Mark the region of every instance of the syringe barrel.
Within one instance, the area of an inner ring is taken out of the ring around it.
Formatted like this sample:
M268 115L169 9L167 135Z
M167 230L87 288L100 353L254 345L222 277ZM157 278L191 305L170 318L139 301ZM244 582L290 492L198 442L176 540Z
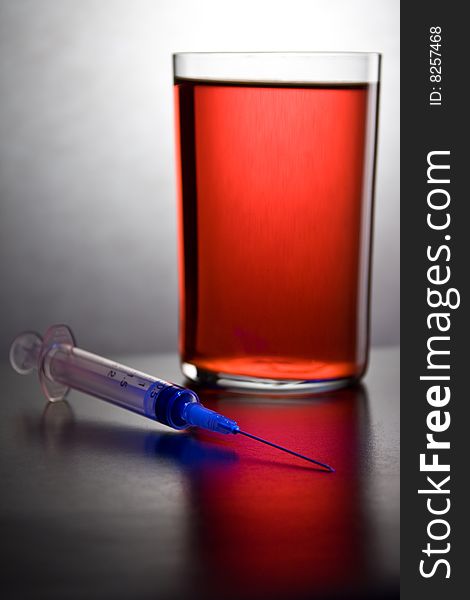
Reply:
M183 429L189 425L181 418L185 404L199 402L198 397L191 391L91 353L72 346L59 344L51 348L43 358L42 370L45 376L50 380L91 395L162 423L176 429Z

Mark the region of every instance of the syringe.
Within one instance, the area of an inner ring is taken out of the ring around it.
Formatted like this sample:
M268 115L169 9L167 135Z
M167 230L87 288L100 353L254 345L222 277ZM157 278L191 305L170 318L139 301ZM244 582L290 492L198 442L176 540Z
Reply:
M35 332L25 332L17 336L11 345L10 360L12 367L19 373L25 375L37 369L42 390L49 401L54 402L64 399L70 388L83 392L144 416L178 430L194 426L224 434L240 434L278 449L313 463L333 473L333 467L241 430L236 422L203 406L193 391L157 378L76 347L74 337L70 328L64 325L53 325L47 331L43 338Z

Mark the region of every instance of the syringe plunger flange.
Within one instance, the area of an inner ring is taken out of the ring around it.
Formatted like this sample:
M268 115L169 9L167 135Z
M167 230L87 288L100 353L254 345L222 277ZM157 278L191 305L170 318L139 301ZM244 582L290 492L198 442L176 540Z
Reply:
M38 361L43 342L42 338L38 333L31 331L27 331L18 335L11 344L9 356L10 362L15 371L23 375L30 374L34 369L38 368Z
M65 325L60 324L58 325L52 325L46 332L43 339L38 333L30 331L19 334L12 343L10 350L10 362L13 368L19 373L23 375L29 374L35 369L37 369L42 390L49 401L54 402L64 399L70 387L47 376L45 370L47 366L45 358L54 346L64 345L72 348L76 345L72 331Z

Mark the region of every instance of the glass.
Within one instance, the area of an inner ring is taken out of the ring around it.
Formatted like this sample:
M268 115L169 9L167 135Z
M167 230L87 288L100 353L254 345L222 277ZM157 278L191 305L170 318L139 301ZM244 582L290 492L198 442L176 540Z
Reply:
M373 53L185 53L174 55L180 258L180 350L183 373L191 380L223 385L295 390L341 386L361 377L366 370L368 351L369 287L371 232L380 55Z

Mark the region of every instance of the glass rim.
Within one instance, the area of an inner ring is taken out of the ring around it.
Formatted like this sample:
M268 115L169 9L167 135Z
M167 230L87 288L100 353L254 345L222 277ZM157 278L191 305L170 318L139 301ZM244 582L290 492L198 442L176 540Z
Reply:
M241 56L250 55L297 55L301 56L308 55L342 55L340 56L349 55L362 55L366 57L369 56L382 56L382 53L377 51L294 51L288 50L290 51L180 51L171 53L173 57L179 56L204 55L212 56L217 55L237 55Z
M232 51L230 52L177 52L172 54L175 81L183 80L204 81L318 84L329 83L346 84L351 83L359 84L376 83L380 82L380 68L382 56L381 52L337 51L266 51L244 52Z

